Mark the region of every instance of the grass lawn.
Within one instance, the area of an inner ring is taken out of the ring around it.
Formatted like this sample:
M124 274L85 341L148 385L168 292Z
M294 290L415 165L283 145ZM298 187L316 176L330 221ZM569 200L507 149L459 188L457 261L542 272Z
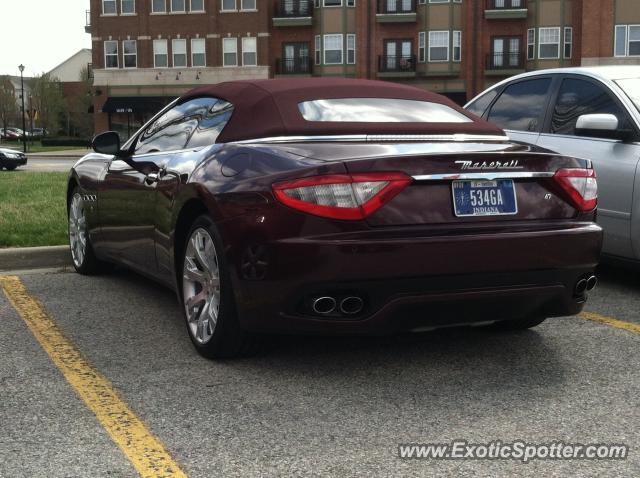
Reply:
M30 153L53 152L57 151L80 150L89 150L85 147L71 146L42 146L40 141L29 142L28 140L27 145L27 152ZM12 141L8 142L4 141L0 143L0 147L8 148L23 151L23 146L22 142Z
M34 172L16 171L12 172L0 171L0 247L13 247L58 245L67 244L66 189L67 173L59 172Z

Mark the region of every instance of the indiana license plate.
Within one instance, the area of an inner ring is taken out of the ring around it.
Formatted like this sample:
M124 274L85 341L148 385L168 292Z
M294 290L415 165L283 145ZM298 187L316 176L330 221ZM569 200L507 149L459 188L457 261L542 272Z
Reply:
M456 181L452 182L453 199L455 215L459 217L477 216L513 215L517 214L517 200L513 180L509 179L502 179L500 180L486 180Z

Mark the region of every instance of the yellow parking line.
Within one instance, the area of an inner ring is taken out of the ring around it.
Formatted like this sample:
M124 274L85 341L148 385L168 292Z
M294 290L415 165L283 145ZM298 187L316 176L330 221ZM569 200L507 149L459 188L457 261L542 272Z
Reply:
M631 323L607 317L596 313L590 312L583 312L578 315L578 317L587 320L598 322L617 328L636 333L640 333L640 324Z
M150 431L136 414L118 395L109 381L85 359L72 342L67 338L35 298L30 295L19 278L15 276L0 276L0 284L10 302L54 363L85 403L93 412L101 424L127 457L142 477L187 477L165 449L162 443Z

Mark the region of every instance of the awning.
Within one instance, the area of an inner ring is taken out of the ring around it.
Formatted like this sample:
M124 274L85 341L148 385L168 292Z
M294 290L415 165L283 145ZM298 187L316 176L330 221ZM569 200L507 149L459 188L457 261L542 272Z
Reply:
M165 97L138 96L134 97L109 97L104 104L102 108L102 112L111 113L156 113L174 99L174 97Z

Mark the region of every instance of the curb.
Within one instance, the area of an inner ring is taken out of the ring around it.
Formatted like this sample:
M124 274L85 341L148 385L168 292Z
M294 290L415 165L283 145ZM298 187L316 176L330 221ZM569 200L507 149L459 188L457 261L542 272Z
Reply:
M0 249L0 271L26 270L44 268L66 267L72 265L71 256L68 245L60 246L30 247Z

